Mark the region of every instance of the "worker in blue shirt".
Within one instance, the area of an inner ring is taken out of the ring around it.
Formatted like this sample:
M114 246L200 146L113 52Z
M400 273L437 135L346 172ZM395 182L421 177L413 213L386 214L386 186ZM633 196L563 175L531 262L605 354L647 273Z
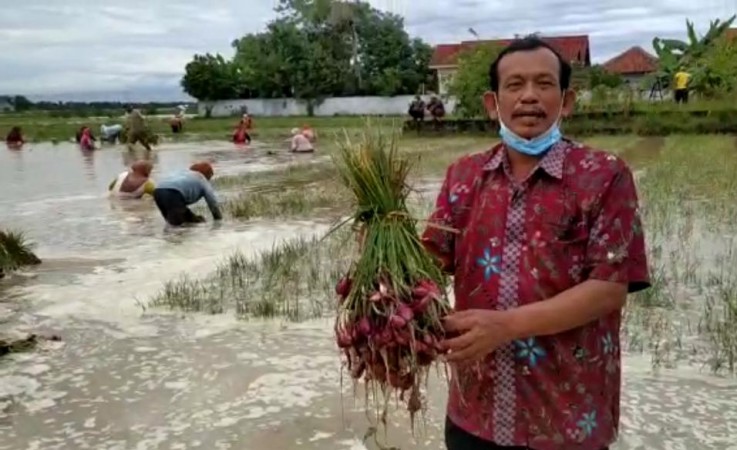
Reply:
M192 212L188 206L195 203L204 198L212 214L214 220L218 221L222 219L222 214L214 191L209 181L212 177L214 172L210 163L204 162L199 162L194 164L187 170L174 173L161 179L157 184L153 194L156 203L167 223L173 226L179 226L191 223L200 223L205 221L204 217L198 215Z

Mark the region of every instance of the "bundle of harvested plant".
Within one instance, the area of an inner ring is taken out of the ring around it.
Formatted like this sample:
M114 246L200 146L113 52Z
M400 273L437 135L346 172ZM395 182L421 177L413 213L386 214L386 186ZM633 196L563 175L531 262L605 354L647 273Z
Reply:
M151 128L147 126L144 130L144 138L149 144L154 145L159 145L160 140L159 135L154 132ZM128 136L130 131L127 123L123 128L119 137L119 142L122 144L126 144L128 141Z
M346 135L334 160L342 180L355 197L356 210L350 220L357 228L362 241L360 254L336 287L339 303L335 326L336 340L345 357L345 362L355 380L365 380L368 392L384 394L384 400L394 393L404 402L412 417L424 407L420 387L441 350L439 344L445 338L441 319L451 310L445 291L447 279L433 257L425 251L417 231L417 221L410 216L406 203L410 190L407 180L411 167L411 163L398 152L396 135L387 136L378 131L365 131L358 140L352 140ZM386 421L386 401L380 419Z

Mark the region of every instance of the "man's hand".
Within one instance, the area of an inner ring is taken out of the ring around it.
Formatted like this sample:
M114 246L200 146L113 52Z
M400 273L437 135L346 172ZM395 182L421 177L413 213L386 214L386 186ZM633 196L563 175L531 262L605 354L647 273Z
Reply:
M461 334L454 338L443 341L442 347L450 352L446 357L448 362L459 363L470 363L480 361L490 353L516 338L511 330L509 312L480 309L455 312L444 319L445 332Z

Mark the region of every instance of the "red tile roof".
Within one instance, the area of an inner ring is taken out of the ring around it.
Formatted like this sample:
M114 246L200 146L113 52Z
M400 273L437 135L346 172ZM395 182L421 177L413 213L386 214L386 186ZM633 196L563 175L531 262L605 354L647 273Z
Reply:
M658 58L644 50L641 46L632 47L603 64L604 69L610 72L622 75L651 73L656 71L658 66Z
M737 28L730 28L725 31L725 35L728 39L737 40Z
M549 44L554 48L566 59L572 62L580 62L587 66L590 66L590 58L589 39L587 35L580 35L576 36L541 37L541 39ZM509 45L513 39L500 39L498 40L488 40L464 41L458 44L442 44L435 47L430 63L430 68L437 68L440 66L449 66L453 67L457 66L458 56L464 51L472 49L479 45L484 45L493 44L503 46Z

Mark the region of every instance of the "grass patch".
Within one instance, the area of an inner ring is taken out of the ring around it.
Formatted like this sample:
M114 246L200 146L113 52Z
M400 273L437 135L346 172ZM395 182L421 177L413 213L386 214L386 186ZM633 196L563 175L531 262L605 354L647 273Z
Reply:
M18 269L25 266L41 264L41 260L32 252L32 245L27 239L23 233L10 230L0 231L0 277L4 274Z
M350 262L348 257L355 246L348 233L337 233L322 241L318 238L297 238L275 245L272 249L260 253L253 259L240 252L236 252L219 265L214 273L202 280L194 280L187 276L165 284L161 292L149 301L148 307L161 307L188 312L200 312L216 314L232 311L240 318L285 318L289 320L302 320L323 315L333 302L335 280L341 276Z
M248 192L226 202L225 209L233 217L237 219L246 220L257 217L264 218L277 218L312 215L316 214L322 209L330 209L334 211L342 211L347 209L349 197L345 188L332 181L306 184L299 188L291 187L285 190L262 192Z
M277 168L265 171L245 173L244 174L220 177L213 179L213 185L217 188L224 189L241 187L249 185L254 186L264 186L269 187L286 185L293 186L301 184L312 183L316 180L330 178L334 178L337 174L332 164L328 161L297 164L291 164L283 168Z

